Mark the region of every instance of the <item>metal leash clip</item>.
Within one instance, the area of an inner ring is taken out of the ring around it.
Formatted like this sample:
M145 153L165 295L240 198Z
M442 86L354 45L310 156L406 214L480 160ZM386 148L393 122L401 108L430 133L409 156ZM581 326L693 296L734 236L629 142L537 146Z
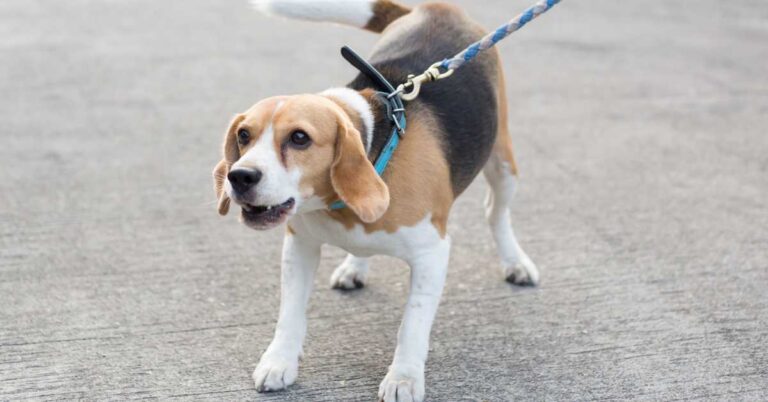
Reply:
M409 75L406 82L398 86L394 93L400 94L401 99L405 101L410 101L418 97L421 87L423 83L435 81L451 76L455 70L451 69L447 69L444 73L440 71L441 62L437 62L431 66L421 74L417 76ZM405 92L405 90L410 87L414 87L409 92Z

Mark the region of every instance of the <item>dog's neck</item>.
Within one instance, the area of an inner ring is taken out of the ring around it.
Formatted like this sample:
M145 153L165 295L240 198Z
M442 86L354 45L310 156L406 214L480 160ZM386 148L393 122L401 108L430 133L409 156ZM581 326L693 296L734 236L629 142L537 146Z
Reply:
M392 134L394 127L392 121L386 113L388 109L387 102L378 92L372 89L365 89L360 92L361 96L365 97L370 105L374 115L374 125L372 140L368 154L370 159L375 159L381 152Z
M380 153L392 133L393 125L386 115L387 106L381 96L373 89L369 88L358 91L348 88L332 88L321 93L341 106L344 111L348 114L351 120L361 135L361 139L368 155L372 162Z

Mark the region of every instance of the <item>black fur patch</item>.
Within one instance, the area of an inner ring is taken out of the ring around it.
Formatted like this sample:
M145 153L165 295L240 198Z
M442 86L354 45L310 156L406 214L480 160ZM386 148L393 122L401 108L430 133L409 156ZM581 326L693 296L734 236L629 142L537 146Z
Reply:
M496 70L498 61L491 53L486 53L455 71L450 78L423 85L419 98L406 104L406 113L409 120L419 118L411 110L428 108L440 122L440 141L449 164L454 197L463 192L484 166L491 152L498 130L498 112L497 97L494 88L497 78ZM397 20L397 28L387 32L370 58L370 62L395 86L406 81L408 74L419 74L435 62L454 55L482 36L482 31L460 12L451 7L436 4L418 7L414 12ZM376 123L371 153L376 156L391 132L391 128L379 111L375 111ZM347 87L358 90L375 87L370 79L360 73Z

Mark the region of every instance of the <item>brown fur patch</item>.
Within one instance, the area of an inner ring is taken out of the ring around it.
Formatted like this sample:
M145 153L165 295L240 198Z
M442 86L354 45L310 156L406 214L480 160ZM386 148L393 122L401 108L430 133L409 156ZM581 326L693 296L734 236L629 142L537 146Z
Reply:
M393 1L387 0L377 0L373 6L373 15L366 25L365 24L364 29L379 33L395 20L410 12L410 9Z
M390 196L390 204L386 213L377 221L370 223L364 223L348 208L328 212L329 215L349 228L361 224L367 233L384 230L389 233L395 232L401 227L413 226L422 220L431 212L431 219L441 236L445 235L448 216L454 199L451 186L449 169L440 145L438 131L439 126L429 110L415 107L410 112L409 129L394 154L383 176L389 188Z

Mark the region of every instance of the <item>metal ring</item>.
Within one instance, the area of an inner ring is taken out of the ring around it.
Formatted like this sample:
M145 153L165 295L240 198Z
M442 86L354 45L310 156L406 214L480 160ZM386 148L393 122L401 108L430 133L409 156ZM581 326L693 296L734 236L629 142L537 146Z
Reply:
M392 97L396 96L404 91L404 86L405 85L401 84L396 88L396 90L391 93L387 95L386 94L387 99L391 99Z
M450 68L446 69L446 71L441 73L440 71L440 67L442 63L443 62L437 62L432 65L429 70L433 69L438 72L437 77L436 75L435 80L439 80L451 76L454 72L456 70Z

